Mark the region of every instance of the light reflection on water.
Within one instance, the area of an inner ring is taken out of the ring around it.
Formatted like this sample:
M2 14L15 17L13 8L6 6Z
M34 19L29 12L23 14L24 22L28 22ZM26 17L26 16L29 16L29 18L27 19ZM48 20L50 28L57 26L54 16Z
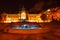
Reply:
M17 26L19 25L13 26L12 25L12 29L35 29L40 27L37 25L31 25L23 24L25 25Z

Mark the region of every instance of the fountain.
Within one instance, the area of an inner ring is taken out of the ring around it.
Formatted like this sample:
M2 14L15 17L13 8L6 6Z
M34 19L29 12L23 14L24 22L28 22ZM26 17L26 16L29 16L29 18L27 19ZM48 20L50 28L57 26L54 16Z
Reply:
M24 24L20 26L19 25L11 26L12 29L35 29L40 27L38 25L34 25Z

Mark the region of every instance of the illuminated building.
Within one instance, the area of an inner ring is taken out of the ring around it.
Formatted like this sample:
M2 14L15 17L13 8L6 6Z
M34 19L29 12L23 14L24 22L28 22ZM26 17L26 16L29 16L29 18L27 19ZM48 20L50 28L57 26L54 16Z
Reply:
M27 22L50 22L52 20L48 19L48 15L46 13L47 19L48 20L43 20L41 19L42 13L36 14L30 14L26 11L24 7L23 7L21 11L20 10L18 14L6 14L4 13L6 17L2 17L3 19L1 20L5 23L18 22L26 21ZM49 9L48 11L50 11ZM3 14L2 16L4 16Z

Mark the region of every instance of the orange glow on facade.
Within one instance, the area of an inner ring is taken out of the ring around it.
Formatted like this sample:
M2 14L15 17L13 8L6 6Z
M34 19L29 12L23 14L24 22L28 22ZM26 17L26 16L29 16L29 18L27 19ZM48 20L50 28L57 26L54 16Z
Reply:
M41 16L42 16L43 13L35 14L31 14L27 13L25 9L23 8L21 12L17 14L3 14L2 17L2 22L6 23L4 22L8 23L13 22L21 22L22 20L23 19L24 19L28 22L48 22L52 21L52 17L53 17L55 21L55 19L59 20L60 18L60 13L59 15L60 11L59 10L55 12L51 12L52 9L48 9L45 13L46 17L47 15L47 20L42 20ZM27 20L27 18L28 18L28 19Z
M22 11L21 15L21 19L26 19L26 15L25 11Z
M10 14L6 14L9 16L6 17L6 20L4 20L4 24L6 21L6 23L15 22L21 22L21 19L26 19L26 15L27 17L29 18L25 21L30 22L50 22L50 20L47 20L43 21L40 16L42 15L40 14L28 14L28 17L26 14L26 13L23 12L23 14L22 12L20 17L17 13L16 16L14 13L13 15L15 16L11 16L12 14L9 15Z

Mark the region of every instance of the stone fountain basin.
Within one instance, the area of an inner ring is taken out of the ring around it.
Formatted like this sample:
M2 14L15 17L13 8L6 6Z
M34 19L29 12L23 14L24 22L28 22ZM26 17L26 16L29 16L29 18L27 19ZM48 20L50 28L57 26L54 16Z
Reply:
M5 29L4 32L17 34L33 34L44 33L49 31L48 27L43 27L45 28L41 28L31 29L14 29L8 28L10 29Z
M7 33L16 33L16 34L37 34L37 33L44 33L49 31L49 28L48 27L41 27L41 26L38 26L39 24L35 24L35 23L32 24L31 22L30 25L27 26L31 26L31 27L24 27L22 25L26 24L26 23L22 23L21 26L18 25L16 25L13 27L10 26L10 27L4 29L4 32L7 32ZM34 27L32 27L32 25L34 26L35 25L38 25ZM29 24L27 23L27 24ZM22 26L22 27L21 27ZM14 28L15 27L15 28ZM16 28L17 27L17 28Z

